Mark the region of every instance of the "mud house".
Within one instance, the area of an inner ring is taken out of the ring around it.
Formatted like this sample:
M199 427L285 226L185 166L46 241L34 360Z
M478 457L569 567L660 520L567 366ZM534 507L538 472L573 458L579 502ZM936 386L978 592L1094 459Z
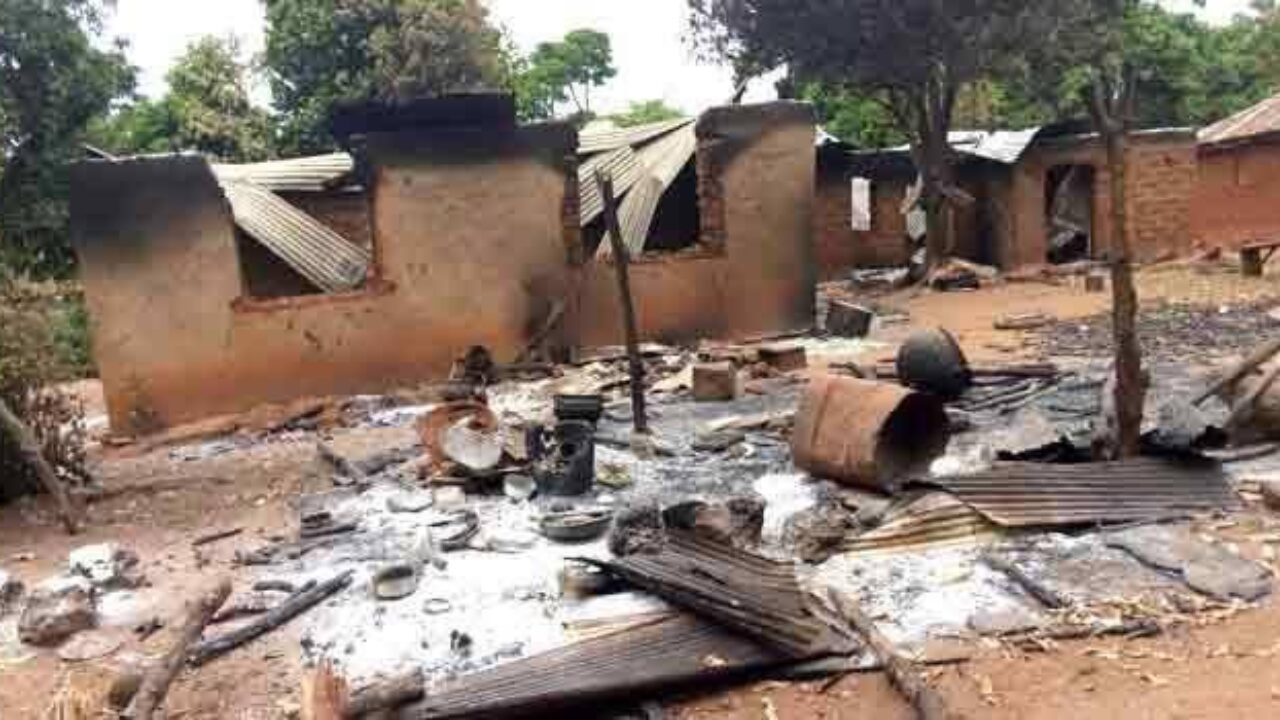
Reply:
M1280 94L1205 128L1199 132L1199 180L1192 212L1194 235L1203 245L1235 248L1252 241L1280 240L1280 156Z
M609 168L619 189L625 241L637 255L631 279L642 332L648 339L741 338L811 326L815 284L811 231L814 172L814 125L809 107L790 103L712 109L699 118L630 129L577 132L565 124L517 126L510 97L481 95L350 109L335 116L334 130L352 152L249 166L219 166L189 155L84 162L73 168L72 233L93 321L94 345L114 429L130 433L303 396L372 392L444 377L466 348L483 344L501 361L513 359L539 332L552 325L551 344L564 349L616 344L623 338L612 259L601 250L600 200L593 181L596 168Z
M1105 150L1098 136L1065 125L1020 131L954 132L951 143L958 154L957 185L973 200L953 210L954 255L1007 269L1036 264L1105 257L1111 236L1111 196ZM850 268L901 265L910 257L913 237L920 237L924 229L912 196L917 174L907 148L859 153L833 140L819 147L815 212L815 241L820 273L825 277L840 277ZM1190 202L1196 189L1196 147L1194 134L1184 130L1152 130L1133 133L1129 154L1129 214L1137 258L1147 260L1187 251L1192 243Z

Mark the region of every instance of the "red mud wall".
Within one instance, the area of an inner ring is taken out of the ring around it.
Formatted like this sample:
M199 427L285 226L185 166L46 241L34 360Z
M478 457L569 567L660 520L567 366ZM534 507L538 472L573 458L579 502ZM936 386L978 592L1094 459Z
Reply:
M112 425L118 432L140 431L303 396L379 391L446 375L453 359L474 344L488 345L501 357L514 355L568 282L562 211L568 158L576 142L571 131L554 126L520 131L497 139L490 133L436 133L429 136L373 137L369 150L373 166L373 227L381 277L372 290L348 295L257 301L243 300L230 212L205 162L197 158L168 158L78 165L73 177L73 233L94 324L95 353L102 374Z
M703 242L698 252L639 258L632 266L631 278L640 329L645 338L673 342L706 337L728 339L810 328L813 324L816 282L813 259L812 225L815 169L814 122L809 106L789 102L711 110L699 121L697 161ZM592 262L583 267L579 312L579 342L584 346L617 345L624 341L614 268L610 263Z
M1262 141L1223 150L1205 149L1199 153L1199 171L1192 209L1193 236L1199 243L1234 248L1253 240L1280 239L1280 144Z

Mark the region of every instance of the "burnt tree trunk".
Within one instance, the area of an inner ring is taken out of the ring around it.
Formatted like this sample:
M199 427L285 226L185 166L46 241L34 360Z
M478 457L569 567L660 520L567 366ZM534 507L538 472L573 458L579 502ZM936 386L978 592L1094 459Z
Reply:
M44 490L49 493L57 505L59 516L67 532L73 535L80 531L80 519L64 485L58 477L55 470L45 458L36 437L29 427L0 399L0 433L8 434L14 441L20 454L35 474Z
M958 88L945 67L940 67L935 74L924 81L921 86L906 93L891 94L891 107L901 124L912 131L912 155L921 179L921 205L926 215L926 278L946 260L954 247L953 228L950 216L948 194L953 191L954 175L949 137L952 115Z
M1113 294L1113 337L1115 357L1114 409L1115 421L1109 451L1118 460L1139 454L1141 429L1146 390L1140 345L1136 330L1137 296L1134 284L1127 201L1127 135L1134 85L1131 77L1119 91L1103 79L1093 85L1090 107L1096 125L1105 144L1111 185L1111 235L1110 258Z

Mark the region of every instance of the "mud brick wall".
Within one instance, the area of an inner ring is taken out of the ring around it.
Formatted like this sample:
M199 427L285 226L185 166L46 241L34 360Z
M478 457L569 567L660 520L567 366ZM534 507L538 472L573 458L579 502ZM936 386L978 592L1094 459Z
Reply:
M1267 138L1229 148L1202 148L1199 154L1198 174L1192 207L1192 235L1197 242L1207 246L1220 246L1231 249L1251 241L1280 239L1280 144L1274 139Z
M639 328L644 339L677 342L701 338L742 339L782 331L807 329L813 324L816 282L812 220L815 182L814 119L810 107L804 104L783 102L712 109L698 121L696 161L701 229L698 249L637 257L631 265L631 280ZM578 339L584 347L621 344L623 337L614 266L609 261L588 263L582 267Z
M872 183L871 198L872 214L870 231L854 231L851 226L851 173L835 161L823 161L820 157L814 209L814 229L816 260L820 278L824 280L841 279L853 268L905 265L909 258L909 247L906 240L906 222L901 210L907 188L907 181L877 180Z
M72 232L92 317L95 353L104 384L112 427L119 432L142 431L300 397L375 392L447 376L453 360L473 345L486 345L500 358L514 357L570 285L564 197L575 171L564 162L576 148L576 134L566 126L550 125L482 133L453 130L375 135L369 137L371 224L378 276L368 289L355 293L261 300L245 297L230 209L204 159L188 157L147 158L117 163L83 163L72 170Z

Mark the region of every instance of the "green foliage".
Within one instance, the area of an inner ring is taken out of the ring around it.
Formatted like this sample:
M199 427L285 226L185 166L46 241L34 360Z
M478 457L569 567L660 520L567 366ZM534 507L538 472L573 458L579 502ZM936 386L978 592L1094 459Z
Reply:
M810 83L803 88L800 94L803 99L813 104L820 123L827 132L852 146L865 149L890 147L906 143L908 138L898 127L890 111L880 102L866 94L848 90L834 90L822 84Z
M68 379L72 373L62 362L54 327L46 311L47 287L16 282L0 271L0 398L32 429L46 457L63 479L85 482L83 410L76 399L54 387L55 383ZM37 491L38 482L20 455L12 438L0 432L0 501Z
M489 21L488 12L480 0L265 0L267 24L266 64L276 107L283 117L280 138L283 155L325 151L334 147L326 128L329 113L336 103L376 99L392 99L507 86L509 63L501 34Z
M574 108L573 115L582 121L592 118L591 89L602 85L617 74L612 59L611 41L607 34L588 29L580 29L568 33L561 41L541 43L523 66L515 78L515 88L520 101L522 117L527 120L540 120L555 117L557 106L570 102Z
M630 127L677 119L686 116L683 112L667 105L661 100L651 100L639 102L632 102L627 111L608 117L617 127Z
M272 152L273 119L263 110L253 105L249 96L249 67L239 59L239 48L236 39L206 36L191 43L167 74L168 90L164 97L155 101L144 98L92 123L87 136L93 145L117 155L185 151L201 152L223 161L238 162L266 159Z
M97 0L0 0L0 234L0 263L25 273L59 276L69 274L74 263L68 239L67 162L80 156L78 144L88 122L133 88L134 71L125 60L122 47L99 49L88 36L101 28L102 3Z

